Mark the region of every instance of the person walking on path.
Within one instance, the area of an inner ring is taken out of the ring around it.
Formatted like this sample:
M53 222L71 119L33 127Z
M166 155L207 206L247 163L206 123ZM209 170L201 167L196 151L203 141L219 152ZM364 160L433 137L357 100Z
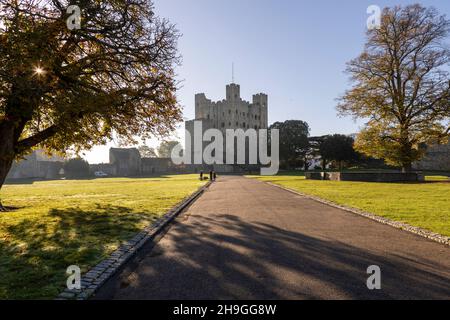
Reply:
M203 181L203 171L200 171L200 180Z

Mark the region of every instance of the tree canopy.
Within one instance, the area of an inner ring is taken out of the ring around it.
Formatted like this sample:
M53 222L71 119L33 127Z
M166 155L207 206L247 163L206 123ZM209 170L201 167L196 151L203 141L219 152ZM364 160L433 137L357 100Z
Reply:
M69 160L64 163L64 172L66 177L71 179L78 178L85 178L89 177L90 173L90 169L89 164L88 162L81 158L74 158Z
M358 136L355 145L356 149L370 156L385 159L387 163L402 166L404 170L411 170L411 164L422 156L420 145L424 143L435 143L447 140L450 130L450 79L448 69L450 53L444 42L449 34L450 22L433 8L425 8L418 4L404 7L385 8L382 13L381 26L368 31L366 47L361 55L348 63L347 71L350 75L354 86L340 99L338 109L341 115L350 115L368 120L366 125Z
M76 2L81 9L81 28L69 30L66 23L69 16L66 11L71 2L55 0L0 0L0 137L0 188L14 158L37 146L59 151L88 149L94 145L106 143L115 134L127 142L135 142L135 136L144 139L156 135L164 135L174 130L176 123L181 120L181 109L177 102L174 68L179 61L177 50L178 32L171 23L156 16L152 0L113 0L95 1L81 0Z
M158 147L157 152L158 150L158 156L161 158L169 158L171 157L172 149L180 143L177 141L173 141L167 140L162 142L161 143Z
M157 156L157 154L154 148L146 145L142 145L138 147L138 150L141 156L141 157L146 158L156 158Z
M304 166L305 159L309 146L308 138L309 134L309 126L306 122L299 120L289 120L282 122L274 122L268 129L279 129L279 152L281 164L288 167Z
M340 134L336 134L323 137L320 142L318 148L319 153L322 159L323 163L330 161L336 161L340 171L342 168L342 163L345 161L349 161L356 160L358 156L353 147L354 141L352 137Z

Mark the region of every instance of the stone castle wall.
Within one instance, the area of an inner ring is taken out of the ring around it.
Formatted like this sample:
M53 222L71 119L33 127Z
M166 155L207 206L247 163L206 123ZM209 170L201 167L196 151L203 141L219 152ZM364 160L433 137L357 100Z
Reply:
M226 98L221 101L214 102L206 97L205 93L195 94L195 120L186 121L185 128L191 135L190 147L191 151L191 161L194 162L196 150L194 150L194 121L200 121L202 125L202 134L209 129L217 129L222 131L224 139L224 153L226 148L225 134L227 129L240 129L244 130L251 129L259 130L268 128L268 96L263 93L254 94L251 102L243 100L240 95L240 85L232 83L226 86ZM246 170L241 166L233 168L226 165L216 165L217 172L229 172ZM210 142L203 142L201 154L205 148ZM186 140L185 150L189 150L188 140ZM198 151L197 158L202 156ZM245 154L248 155L248 147ZM224 154L224 162L226 158L226 154Z
M417 170L431 170L446 171L450 171L450 142L443 145L435 145L428 147L424 157L420 161L413 163L413 168Z
M244 100L240 97L240 86L236 84L231 84L226 86L226 99L220 101L214 102L206 98L205 94L201 93L195 95L195 120L201 119L211 121L213 127L220 130L233 129L263 129L267 128L268 124L267 112L268 108L268 95L261 93L253 95L253 99L252 103Z
M46 156L44 152L40 150L36 150L29 154L23 159L19 161L15 161L12 166L7 176L7 180L14 179L54 179L58 178L62 168L63 168L63 158L56 156Z

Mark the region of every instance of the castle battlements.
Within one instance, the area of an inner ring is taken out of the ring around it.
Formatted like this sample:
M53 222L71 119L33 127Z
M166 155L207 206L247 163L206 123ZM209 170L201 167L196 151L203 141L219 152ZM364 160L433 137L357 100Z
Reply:
M247 129L251 128L256 129L266 129L268 126L267 107L268 109L268 94L260 93L253 95L251 103L242 99L240 95L240 85L233 83L226 85L226 98L220 101L213 101L207 98L204 93L199 93L195 95L195 120L210 120L209 127L220 129Z
M239 85L234 83L226 85L225 99L218 101L213 101L207 98L204 93L199 93L195 95L195 120L186 121L185 126L190 135L191 140L186 142L186 151L188 146L194 146L194 121L201 121L201 127L203 132L209 129L216 129L220 130L225 134L227 129L231 129L235 130L240 129L246 130L251 129L259 130L268 128L268 95L263 93L257 93L252 96L252 102L246 101L241 98ZM216 165L215 163L214 168L217 172L238 172L244 168L243 166L229 165ZM194 159L194 151L191 147L191 159ZM202 151L206 147L206 143L203 142ZM224 154L224 159L226 159L226 154ZM251 169L251 166L246 167ZM248 149L246 153L248 156Z

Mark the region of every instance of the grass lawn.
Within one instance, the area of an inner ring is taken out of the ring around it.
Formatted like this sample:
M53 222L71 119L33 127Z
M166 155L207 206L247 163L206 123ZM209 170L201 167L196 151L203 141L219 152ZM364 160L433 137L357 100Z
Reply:
M361 209L381 216L433 231L450 237L450 183L448 177L426 177L427 183L373 183L306 180L300 175L284 174L277 176L251 176L264 181L269 181L298 191L303 193L317 196L339 204Z
M0 193L4 205L18 207L16 211L0 214L0 299L18 299L54 298L64 287L66 279L65 269L71 265L78 265L85 272L117 248L121 242L131 238L137 232L162 215L169 209L199 188L204 182L199 181L197 175L175 175L152 178L113 178L89 180L61 180L5 185Z

